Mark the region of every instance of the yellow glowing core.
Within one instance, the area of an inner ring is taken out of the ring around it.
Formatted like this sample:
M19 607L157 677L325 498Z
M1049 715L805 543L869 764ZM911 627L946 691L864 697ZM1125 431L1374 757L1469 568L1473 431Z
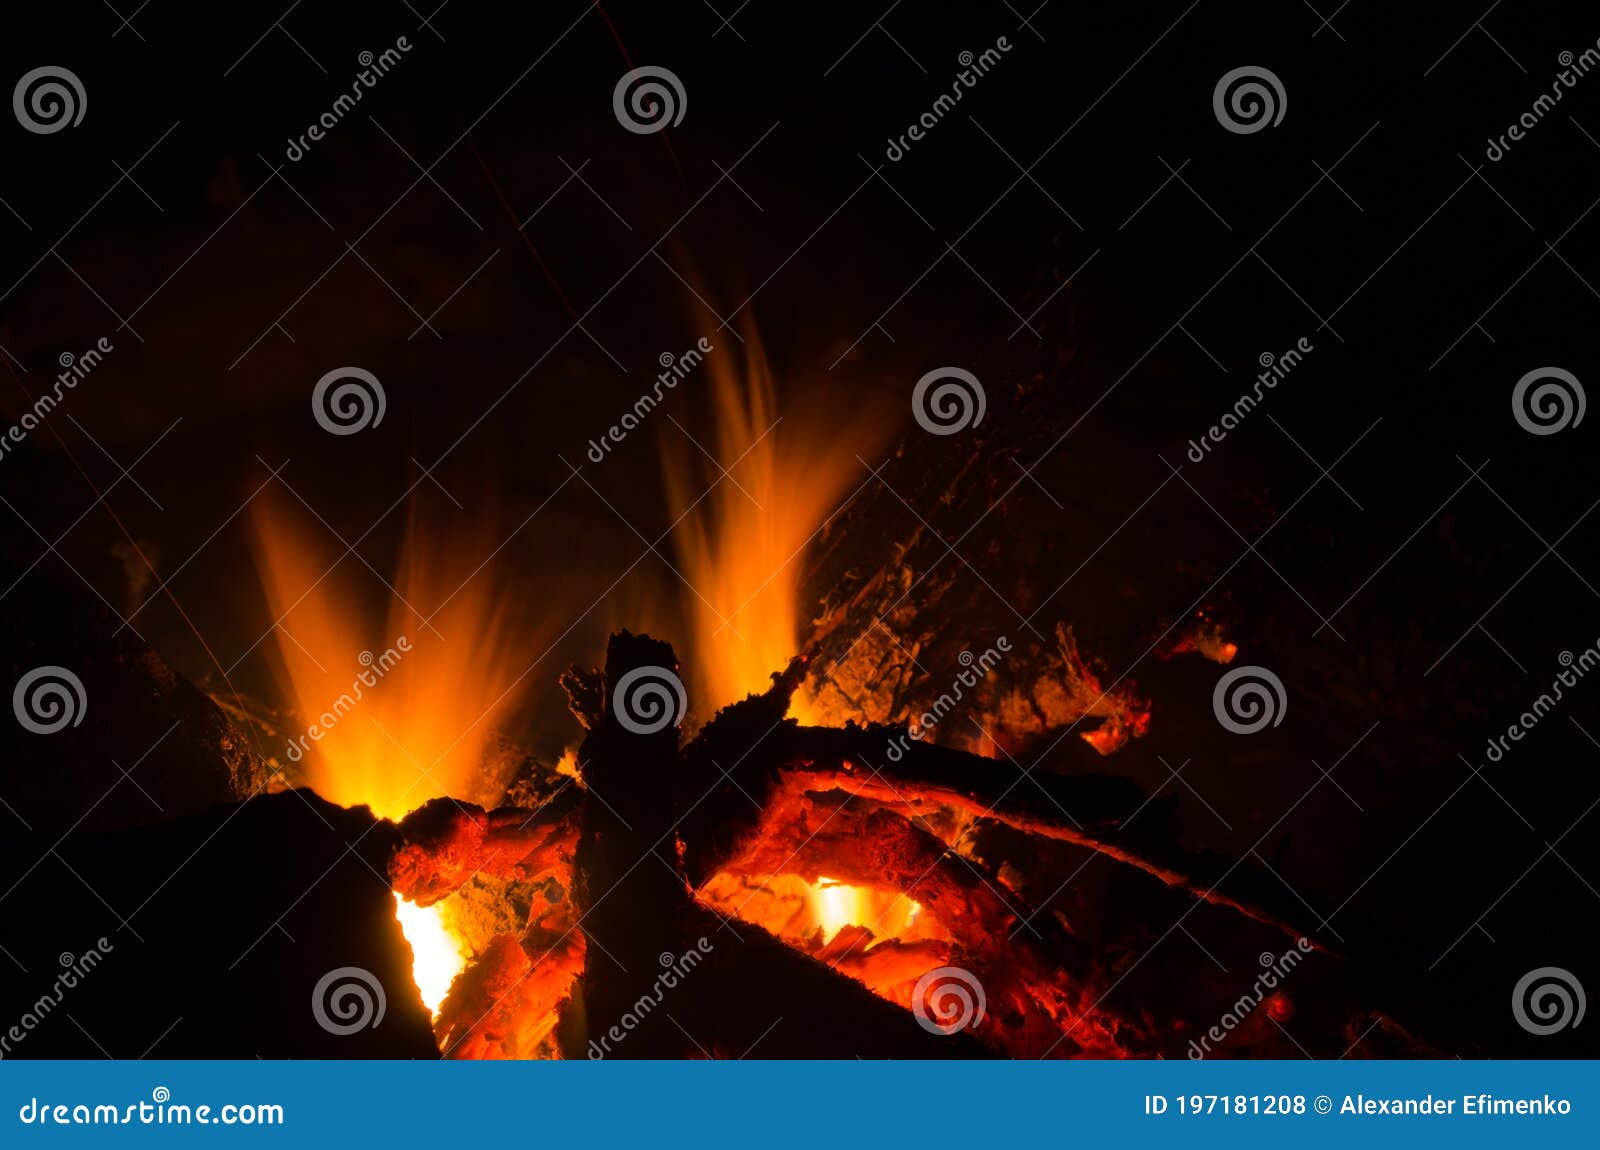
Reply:
M829 942L845 926L856 925L867 926L878 937L895 937L910 929L922 909L920 904L906 896L844 884L826 876L820 876L812 888L813 912L823 932L824 942Z
M456 975L463 969L469 956L461 942L452 934L443 921L441 904L423 908L404 899L396 892L396 917L413 952L413 977L425 1005L436 1017Z

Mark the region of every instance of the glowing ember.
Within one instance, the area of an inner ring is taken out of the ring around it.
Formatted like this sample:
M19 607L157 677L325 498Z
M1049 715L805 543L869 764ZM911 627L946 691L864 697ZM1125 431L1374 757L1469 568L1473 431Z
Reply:
M862 890L858 888L836 883L826 876L820 876L814 894L815 911L824 933L825 941L830 940L844 926L859 922L861 918Z
M922 909L920 904L902 895L839 883L826 876L820 876L811 889L812 909L823 932L824 942L829 942L845 926L865 926L878 938L903 936L911 928Z
M1191 623L1169 650L1162 655L1163 659L1187 653L1194 653L1216 663L1225 665L1232 662L1238 652L1238 646L1225 638L1222 624L1208 611L1203 609L1196 612Z
M470 957L462 943L444 923L441 903L421 908L395 893L396 917L413 952L413 977L424 1004L436 1017L453 981Z
M946 937L945 933L916 900L897 892L847 884L823 875L811 883L794 873L760 878L723 873L714 876L698 892L700 898L721 912L760 925L803 949L813 945L819 929L825 946L847 927L862 927L869 931L873 944L890 939L903 941Z

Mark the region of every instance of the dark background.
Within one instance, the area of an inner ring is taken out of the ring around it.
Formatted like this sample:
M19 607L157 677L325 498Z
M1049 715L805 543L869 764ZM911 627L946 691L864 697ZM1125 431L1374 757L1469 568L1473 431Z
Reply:
M26 578L89 583L121 612L150 593L129 584L122 524L154 557L189 619L159 597L135 619L148 643L209 690L268 624L237 507L276 467L343 538L379 570L391 568L405 517L390 508L424 466L501 539L548 499L501 557L526 596L531 651L562 635L516 721L520 740L548 755L576 737L553 681L568 661L595 662L607 631L676 593L673 575L653 558L579 616L639 556L639 536L568 472L563 455L646 537L667 527L654 434L637 434L597 467L582 452L649 385L656 359L735 317L760 329L787 409L827 409L846 422L880 399L910 436L910 385L930 367L964 363L986 380L993 418L1003 421L1013 378L1044 372L1062 432L1035 475L1061 502L1098 508L1079 525L1035 496L1010 527L1074 540L1030 578L1053 587L1180 464L1185 469L1094 562L1127 584L1173 581L1192 597L1293 504L1294 510L1224 581L1242 659L1281 669L1292 703L1283 739L1240 751L1163 745L1163 712L1206 714L1206 697L1156 701L1155 732L1103 766L1157 786L1157 753L1195 759L1185 777L1229 818L1226 833L1196 805L1186 821L1197 842L1239 855L1256 845L1319 912L1354 920L1502 1053L1575 1054L1583 1033L1530 1041L1507 1016L1511 984L1532 966L1561 965L1594 988L1596 687L1587 681L1500 764L1486 764L1483 744L1548 689L1559 662L1600 639L1591 419L1556 436L1533 437L1511 418L1511 388L1528 370L1554 364L1590 381L1596 352L1600 78L1589 76L1496 164L1483 151L1556 79L1558 53L1594 45L1600 22L1574 4L1444 9L1364 3L1273 4L933 6L804 5L705 3L445 7L427 28L409 3L192 6L153 0L124 28L106 4L64 3L5 14L5 82L43 62L71 67L90 94L84 123L48 137L0 123L0 340L17 369L0 394L8 424L48 385L54 360L108 335L116 349L25 448L0 461L8 557L20 572L106 489L125 467L182 417L133 472L163 511L125 480ZM311 422L307 395L318 376L351 362L384 380L390 410L378 433L335 439ZM622 132L610 110L616 78L637 63L672 67L689 92L684 123L660 136ZM1211 111L1216 78L1242 63L1270 67L1289 93L1283 123L1250 136L1224 132ZM1249 387L1257 357L1307 338L1316 350L1204 463L1186 463L1183 450ZM1004 34L1014 49L906 159L884 166L884 147L949 87L960 51L980 52ZM414 48L303 161L285 165L284 150L354 79L359 51L380 52L403 34ZM1118 671L1155 637L1151 618L1072 590L1054 605L1060 617L1100 631L1099 652ZM710 426L705 396L685 387L668 409L698 435ZM232 676L247 695L273 691L264 649ZM1278 818L1359 740L1330 786ZM444 495L424 481L416 497L448 516ZM10 778L4 795L26 811L27 779ZM940 444L958 467L960 436Z

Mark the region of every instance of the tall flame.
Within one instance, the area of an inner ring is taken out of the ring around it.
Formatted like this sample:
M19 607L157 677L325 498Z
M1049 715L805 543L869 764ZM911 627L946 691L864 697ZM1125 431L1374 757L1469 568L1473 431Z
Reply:
M677 525L675 541L693 633L689 664L693 703L704 715L770 686L770 676L800 652L801 590L805 552L864 470L857 457L875 449L877 437L859 411L828 410L832 405L813 391L804 415L779 411L774 383L759 337L747 326L742 367L733 355L713 354L706 363L715 418L714 442L707 449L728 473L704 494L721 472L706 465L701 449L680 436L663 455L665 486ZM810 701L804 691L797 694L790 714L810 722Z
M431 798L446 795L493 805L507 780L485 764L495 724L515 698L517 647L489 572L473 568L490 547L452 546L425 531L414 514L410 519L382 627L359 608L373 597L349 595L343 576L375 582L377 578L352 560L336 569L338 550L315 546L320 532L261 496L253 505L257 564L276 626L274 632L288 689L303 727L290 731L282 755L299 762L304 778L321 796L344 806L367 804L380 816L398 818Z

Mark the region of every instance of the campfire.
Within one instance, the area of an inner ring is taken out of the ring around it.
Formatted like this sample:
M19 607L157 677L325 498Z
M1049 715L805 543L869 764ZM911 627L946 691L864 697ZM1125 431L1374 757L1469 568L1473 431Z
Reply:
M1341 945L1261 857L1227 857L1186 844L1174 800L1138 785L1124 765L1174 710L1212 716L1212 687L1245 671L1226 603L1199 603L1186 618L1151 624L1154 675L1139 683L1108 668L1094 628L1058 615L1050 591L1029 589L1028 541L996 524L972 551L996 558L991 574L939 564L1004 491L980 474L996 412L954 476L919 461L933 437L894 445L828 424L828 402L781 419L754 331L739 362L717 355L698 366L715 406L714 437L667 439L660 462L672 544L656 550L681 587L673 600L619 594L603 649L561 671L545 659L576 623L541 620L539 599L497 565L505 540L490 513L440 516L414 501L391 568L380 571L291 497L264 491L250 503L250 533L280 694L199 693L146 650L117 647L82 658L96 700L160 699L178 711L188 773L168 784L187 817L143 830L161 863L113 901L193 920L190 905L222 906L229 915L207 939L226 1000L273 988L250 1027L180 1006L194 1050L483 1059L642 1057L1148 1057L1196 1051L1283 1056L1308 1039L1401 1051L1429 1049L1367 1003ZM359 1031L327 1010L288 1018L276 1004L351 973L382 1026ZM274 860L247 898L191 860L245 849ZM99 890L119 883L125 844L97 839L73 865ZM102 720L112 745L160 744L153 717L129 706ZM1242 1014L1238 973L1257 959L1274 980ZM1189 955L1159 944L1181 926L1197 947ZM1032 423L1025 391L1005 435ZM168 968L154 950L129 981ZM1035 603L1024 617L1006 594Z
M804 573L818 550L832 547L869 439L777 418L771 380L752 332L741 371L721 357L706 364L718 416L715 456L733 461L721 483L697 453L667 451L663 461L688 625L687 659L666 642L624 629L612 635L603 668L571 667L560 680L585 737L553 765L535 761L499 733L510 710L536 688L513 596L482 556L494 546L459 547L414 513L382 620L358 610L296 509L261 499L254 510L257 555L287 692L306 734L291 738L281 780L396 822L399 836L388 863L396 917L411 951L411 976L447 1058L739 1055L778 1017L806 1018L809 1034L785 1048L810 1053L1120 1057L1158 1052L1163 1037L1151 1019L1108 1001L1118 979L1109 962L1027 876L1028 842L1110 860L1158 888L1182 891L1290 939L1308 937L1281 909L1216 882L1209 862L1120 834L1128 792L1103 777L1029 771L1013 757L1052 732L1072 731L1103 757L1147 732L1152 706L1131 683L1107 685L1067 624L1021 653L1004 634L955 660L949 690L908 692L872 671L895 638L876 606L904 579L890 563L807 615ZM1228 663L1238 651L1215 617L1199 613L1165 653Z
M1263 1058L1566 1054L1594 1028L1556 1039L1505 1000L1553 970L1580 988L1586 871L1577 855L1599 704L1589 683L1545 687L1592 664L1577 551L1597 520L1570 474L1575 431L1521 418L1541 379L1583 376L1582 354L1550 336L1552 259L1529 276L1486 185L1378 179L1395 127L1283 74L1299 112L1252 135L1213 113L1223 63L1185 49L1197 19L1088 21L1101 38L912 18L906 5L874 27L806 17L763 4L683 21L658 4L529 15L515 30L385 30L324 4L317 25L241 30L213 76L224 103L203 124L123 35L76 70L98 113L12 135L36 159L0 195L20 246L0 312L0 636L13 715L0 725L1 1056L241 1058ZM1554 198L1515 209L1553 238L1588 209L1565 180L1531 179ZM363 100L314 149L302 138L331 85ZM205 55L209 25L178 21L150 43L180 61ZM91 972L44 1024L20 1028L87 954ZM352 61L363 48L407 62L352 90ZM1077 97L1022 57L1067 55ZM1419 363L1453 398L1394 382Z

